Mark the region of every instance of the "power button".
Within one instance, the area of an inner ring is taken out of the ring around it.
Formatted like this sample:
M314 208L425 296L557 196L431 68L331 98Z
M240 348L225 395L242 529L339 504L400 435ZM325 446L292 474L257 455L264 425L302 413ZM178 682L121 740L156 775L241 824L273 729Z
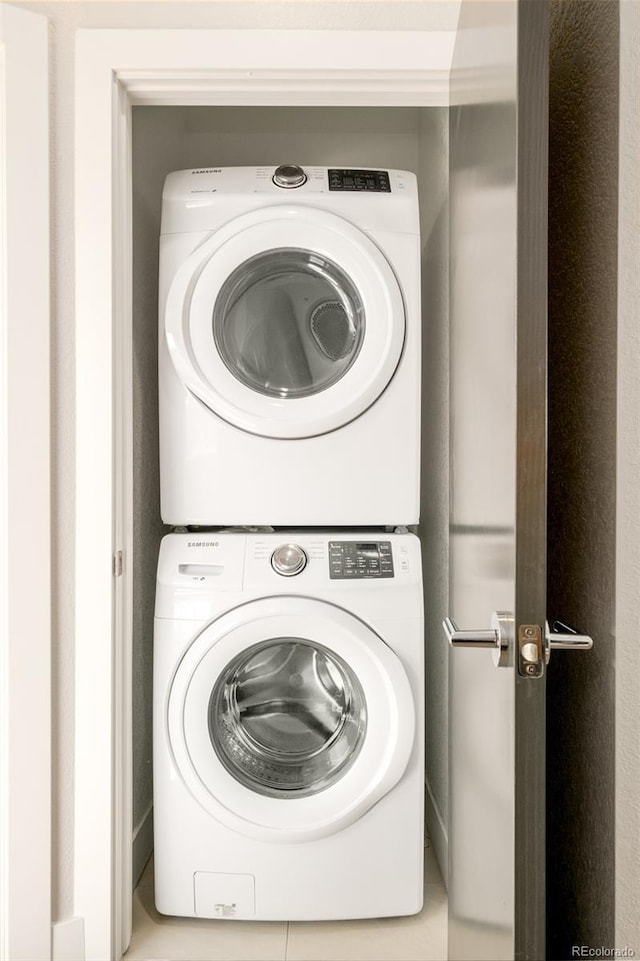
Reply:
M276 168L273 178L273 181L277 186L290 189L301 186L307 181L307 177L303 169L296 165L281 165Z
M279 574L283 576L293 576L299 574L305 567L307 563L307 556L304 550L296 544L285 544L278 547L273 553L271 559L271 563L274 570Z

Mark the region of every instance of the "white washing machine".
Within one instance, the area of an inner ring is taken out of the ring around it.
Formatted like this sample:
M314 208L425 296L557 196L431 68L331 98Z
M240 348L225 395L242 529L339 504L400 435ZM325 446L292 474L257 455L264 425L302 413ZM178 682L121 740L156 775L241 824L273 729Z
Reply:
M154 805L156 906L164 914L213 918L268 919L340 919L418 913L423 903L423 617L419 542L412 534L169 534L162 542L158 568L154 664Z
M164 188L160 245L159 334L161 513L166 524L327 526L396 525L416 523L419 515L420 319L420 245L416 178L406 171L283 166L185 170L168 175Z

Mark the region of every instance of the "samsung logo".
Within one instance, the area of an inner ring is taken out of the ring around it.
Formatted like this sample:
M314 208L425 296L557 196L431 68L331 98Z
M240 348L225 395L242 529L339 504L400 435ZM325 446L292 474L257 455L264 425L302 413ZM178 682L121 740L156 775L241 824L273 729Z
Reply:
M187 547L218 547L221 543L217 541L189 541Z
M197 174L214 173L218 173L222 172L221 168L204 168L202 169L196 169L191 171L191 175Z

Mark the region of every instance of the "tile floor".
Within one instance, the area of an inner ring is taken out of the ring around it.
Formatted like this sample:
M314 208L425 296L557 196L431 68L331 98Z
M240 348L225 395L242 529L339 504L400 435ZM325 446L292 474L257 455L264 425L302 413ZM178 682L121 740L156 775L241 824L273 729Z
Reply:
M159 915L154 908L153 869L150 861L134 894L132 942L122 961L445 961L447 936L447 896L429 841L425 847L425 906L420 914L412 917L329 922L250 922L176 918Z

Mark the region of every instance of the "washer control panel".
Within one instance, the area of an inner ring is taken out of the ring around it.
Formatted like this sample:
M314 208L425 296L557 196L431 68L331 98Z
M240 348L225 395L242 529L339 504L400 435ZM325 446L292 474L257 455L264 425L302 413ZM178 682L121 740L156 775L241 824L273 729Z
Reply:
M359 169L340 169L330 168L328 171L329 191L346 191L391 192L389 173L381 170Z
M329 541L329 574L331 579L393 578L394 574L392 550L390 541Z

